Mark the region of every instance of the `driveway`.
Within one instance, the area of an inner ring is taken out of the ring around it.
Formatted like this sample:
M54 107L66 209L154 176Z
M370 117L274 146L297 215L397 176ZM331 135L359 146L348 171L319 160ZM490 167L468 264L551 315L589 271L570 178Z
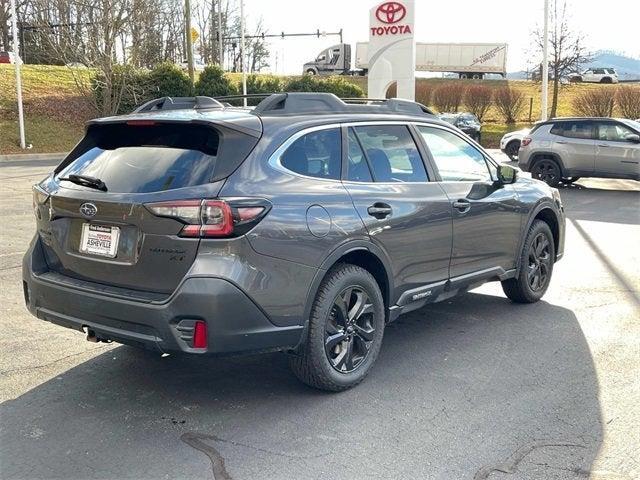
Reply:
M507 301L498 284L489 284L460 297L410 313L387 327L381 354L370 376L359 387L340 394L320 393L301 384L290 374L284 355L209 359L168 356L164 358L128 347L85 342L82 334L42 322L29 315L23 306L20 261L33 232L30 185L51 169L50 163L0 162L0 199L2 252L0 256L0 401L0 474L1 478L270 479L304 478L309 479L635 479L640 477L640 190L638 182L586 180L561 191L568 215L566 257L557 264L550 290L541 303L518 306Z

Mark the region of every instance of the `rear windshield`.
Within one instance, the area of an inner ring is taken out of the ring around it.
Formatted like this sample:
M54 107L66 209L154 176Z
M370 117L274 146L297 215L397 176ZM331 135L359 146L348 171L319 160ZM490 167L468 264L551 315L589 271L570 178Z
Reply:
M133 125L123 124L92 125L80 145L80 150L72 152L72 159L65 161L55 177L60 180L71 175L80 175L94 177L104 182L109 192L122 193L143 193L156 192L204 184L213 180L217 162L220 158L221 132L209 125L187 124L151 124ZM243 153L237 151L238 156ZM251 149L255 142L250 145Z

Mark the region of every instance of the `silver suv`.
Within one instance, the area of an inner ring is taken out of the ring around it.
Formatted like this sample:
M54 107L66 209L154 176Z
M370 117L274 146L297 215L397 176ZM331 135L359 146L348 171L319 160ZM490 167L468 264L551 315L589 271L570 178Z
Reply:
M640 123L632 120L608 118L558 118L537 124L527 136L522 140L518 156L518 164L521 169L531 172L533 178L541 180L554 187L561 182L566 184L571 183L582 177L599 177L640 180Z

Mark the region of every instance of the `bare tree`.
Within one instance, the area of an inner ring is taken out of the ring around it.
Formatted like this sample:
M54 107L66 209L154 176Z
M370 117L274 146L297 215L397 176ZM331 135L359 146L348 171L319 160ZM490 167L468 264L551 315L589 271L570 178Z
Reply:
M549 49L550 55L549 68L553 83L553 95L552 99L550 117L555 117L557 113L560 78L571 72L578 70L582 64L589 60L589 57L583 43L584 39L580 32L572 29L568 13L566 0L552 0L549 39ZM542 53L543 45L543 31L538 28L534 33L537 50Z
M471 113L473 113L481 122L491 106L493 97L493 90L488 86L477 84L479 85L473 85L468 88L465 94L464 103Z
M517 120L521 112L524 105L524 96L521 92L508 86L504 86L497 89L494 94L495 105L497 109L503 117L506 123L515 123Z
M632 85L618 87L616 94L616 102L620 113L623 117L631 119L636 119L640 118L640 87Z

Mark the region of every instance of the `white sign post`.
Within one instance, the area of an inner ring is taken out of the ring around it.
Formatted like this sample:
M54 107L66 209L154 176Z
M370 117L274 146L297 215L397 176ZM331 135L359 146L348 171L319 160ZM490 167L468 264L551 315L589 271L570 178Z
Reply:
M17 17L15 0L11 0L12 36L13 34L13 57L15 66L16 86L18 109L20 148L26 149L24 119L22 93L21 76L20 68L21 66L21 59L19 55L19 38L17 24Z
M384 98L388 89L393 83L397 81L397 97L410 100L415 100L415 48L414 29L415 7L414 0L385 1L376 5L370 10L370 20L368 54L368 98Z

